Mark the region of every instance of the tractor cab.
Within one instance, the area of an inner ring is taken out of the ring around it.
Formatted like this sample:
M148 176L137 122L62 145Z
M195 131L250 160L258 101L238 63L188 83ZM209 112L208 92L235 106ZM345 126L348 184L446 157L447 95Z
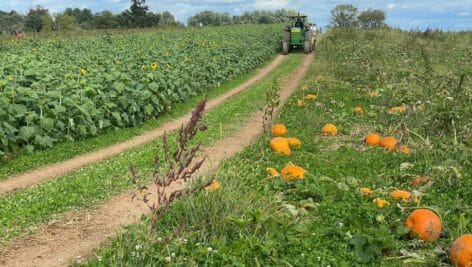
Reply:
M309 53L313 50L314 44L312 39L313 34L310 28L307 20L307 16L299 14L295 16L288 16L289 22L284 31L283 38L283 53L288 54L289 50L299 48L304 48L304 53Z

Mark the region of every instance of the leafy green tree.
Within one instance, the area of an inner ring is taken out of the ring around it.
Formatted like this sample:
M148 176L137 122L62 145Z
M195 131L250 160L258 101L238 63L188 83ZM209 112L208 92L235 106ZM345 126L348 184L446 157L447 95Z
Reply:
M62 31L68 31L75 30L79 28L76 18L76 17L62 13L64 14L59 14L55 16L55 30Z
M23 16L12 10L11 12L6 12L0 11L0 34L3 33L8 33L22 30L24 26L24 20Z
M92 27L95 29L109 29L116 28L120 25L117 18L114 14L109 11L103 11L94 15L93 14L92 23Z
M148 6L145 5L145 0L131 0L131 4L130 8L122 12L119 16L119 21L121 26L129 28L139 28L155 26L153 23L156 23L156 18L160 17L148 13Z
M168 11L166 11L160 14L160 20L158 24L158 26L169 27L179 27L183 26L183 24L175 20L175 18L173 14Z
M366 29L371 29L385 26L386 25L384 21L385 21L386 16L385 12L380 10L369 9L359 13L361 14L357 17L359 24L360 27Z
M296 11L290 10L281 9L274 12L264 11L254 11L250 12L248 11L244 12L241 16L233 16L233 24L262 24L281 23L287 21L287 16L292 15L296 15L297 13Z
M89 29L91 28L92 20L93 16L91 10L86 8L82 9L77 8L71 9L73 8L67 8L63 13L67 15L75 17L76 21L81 28L85 29Z
M349 28L356 27L358 24L357 17L358 13L358 9L352 5L350 4L346 4L342 5L339 5L335 7L335 8L331 10L330 25L330 26L335 27Z
M53 22L49 14L49 13L48 9L45 9L38 5L35 9L30 9L28 13L25 18L25 27L30 30L37 32L44 31L51 31L53 27Z
M188 25L191 26L200 26L198 25L207 26L221 26L230 25L234 22L232 22L232 17L227 13L221 13L210 11L203 11L196 14L188 19Z

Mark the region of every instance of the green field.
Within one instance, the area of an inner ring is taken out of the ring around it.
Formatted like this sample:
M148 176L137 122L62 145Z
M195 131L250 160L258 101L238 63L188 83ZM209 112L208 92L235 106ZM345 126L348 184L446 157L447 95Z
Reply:
M240 76L271 58L279 48L277 40L279 33L278 26L241 26L241 27L197 29L131 33L126 35L106 34L99 36L81 36L64 39L39 39L2 41L0 47L0 106L0 156L6 154L9 159L22 148L31 151L37 148L49 148L60 142L93 136L108 129L132 127L159 116L171 109L173 104L185 101L194 96L203 94L229 80Z
M222 187L213 191L199 190L175 201L165 210L154 229L149 232L150 218L142 215L140 224L126 226L89 258L81 258L74 264L91 266L450 266L449 248L456 238L472 231L472 32L406 31L384 28L375 30L349 30L331 29L319 38L313 63L298 88L272 122L286 125L288 137L298 138L302 144L300 148L293 147L289 156L274 153L269 144L274 135L265 132L240 153L224 161L211 176L198 179L195 186L215 178ZM159 31L142 31L84 36L0 41L0 183L17 174L115 144L160 126L188 112L204 97L214 98L241 84L255 74L255 68L268 64L280 50L280 25L239 26ZM4 249L18 240L29 240L21 244L27 247L36 241L31 236L44 226L67 220L71 213L84 217L88 210L106 206L112 198L134 187L130 180L129 166L132 162L139 170L144 183L152 183L153 157L163 153L161 137L153 141L39 184L0 196L0 266ZM307 56L296 52L285 57L280 65L253 86L205 114L203 120L208 129L198 133L192 143L209 147L242 130L253 114L278 99L271 92L283 81L289 81ZM413 210L428 209L438 216L442 227L437 239L426 242L411 236L405 222ZM280 171L288 165L296 165L307 171L301 180L289 180L267 174L267 167ZM397 142L391 151L366 144L365 137L371 133L395 138ZM328 123L336 125L337 135L322 135L322 127ZM391 194L396 190L408 191L409 197L397 199ZM177 144L177 133L169 133L169 146L174 149ZM418 177L428 177L420 186L413 183ZM50 240L62 233L60 227Z
M285 107L276 122L287 125L289 137L298 137L304 145L288 157L274 154L268 146L271 136L265 135L235 158L226 161L214 177L223 183L218 192L202 192L176 202L165 214L152 233L148 233L148 220L144 219L142 225L130 226L117 237L110 246L100 249L95 259L85 264L91 266L123 265L224 266L442 266L450 264L447 252L453 240L463 234L472 233L472 176L471 118L472 88L470 56L472 52L472 35L468 33L449 33L433 32L429 34L391 30L372 31L329 31L319 45L315 63L299 90ZM405 221L412 210L419 208L432 209L442 218L443 230L438 241L426 243L408 237ZM383 136L392 136L412 150L409 154L367 146L362 140L371 131ZM269 178L265 170L270 166L280 171L286 164L295 164L308 170L304 180L286 182L279 177ZM403 202L392 198L390 192L400 188L413 193L418 201ZM338 135L329 137L320 135L324 123L334 123L338 129ZM430 182L414 188L411 181L420 176L428 176ZM305 100L306 107L298 107L297 102L309 93L318 95L315 100ZM382 198L390 204L382 208L373 203L374 198ZM394 106L404 106L407 110L401 114L388 112ZM365 196L359 191L363 186L373 189L373 196ZM362 107L365 113L357 114L353 111L356 106Z

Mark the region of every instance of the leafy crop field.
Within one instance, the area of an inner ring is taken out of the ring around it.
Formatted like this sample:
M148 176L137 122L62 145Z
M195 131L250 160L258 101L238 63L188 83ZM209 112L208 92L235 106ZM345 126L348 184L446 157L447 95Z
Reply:
M217 87L223 82L241 75L270 58L278 49L279 26L245 26L228 28L212 28L162 32L149 32L121 35L107 35L87 37L20 41L14 40L1 42L0 50L0 155L17 151L22 148L29 150L54 146L57 142L92 136L106 129L126 127L138 125L171 109L173 103L184 101L211 88Z
M127 228L107 247L100 250L88 266L127 265L144 265L277 266L445 266L452 264L449 255L452 242L461 235L472 233L472 119L472 82L471 76L472 38L471 33L403 32L392 30L372 31L329 31L318 46L316 61L304 83L274 122L286 125L286 137L296 138L302 143L299 147L292 145L289 155L274 153L268 143L275 137L269 132L238 156L226 162L214 176L221 184L220 189L203 192L175 202L164 215L153 232L148 234L148 221ZM424 242L409 231L406 222L413 210L425 209L440 221L440 227L428 232ZM365 137L373 133L390 139L379 144ZM285 167L293 165L301 167L292 171L292 177L287 176Z

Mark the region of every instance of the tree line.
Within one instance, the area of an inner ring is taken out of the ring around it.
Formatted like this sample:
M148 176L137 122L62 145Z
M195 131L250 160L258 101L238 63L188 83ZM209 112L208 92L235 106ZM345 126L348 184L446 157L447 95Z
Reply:
M176 20L173 14L167 11L160 13L150 11L144 0L131 0L130 7L117 15L107 10L93 14L91 10L86 8L67 8L61 13L51 14L48 9L38 6L30 9L26 15L22 15L13 10L9 12L0 11L0 33L8 33L15 34L21 31L38 32L61 31L71 31L81 29L85 30L94 29L139 28L154 27L184 27L183 23ZM227 13L223 13L208 11L203 11L196 14L188 19L188 26L220 26L238 24L260 24L279 23L284 21L287 15L292 15L296 12L282 9L274 12L262 11L258 11L246 12L239 16L232 16Z
M331 10L330 23L329 27L340 28L351 28L358 27L364 29L370 29L382 27L386 27L387 26L385 22L386 14L383 10L369 9L360 12L356 7L350 4L337 5L337 6Z

